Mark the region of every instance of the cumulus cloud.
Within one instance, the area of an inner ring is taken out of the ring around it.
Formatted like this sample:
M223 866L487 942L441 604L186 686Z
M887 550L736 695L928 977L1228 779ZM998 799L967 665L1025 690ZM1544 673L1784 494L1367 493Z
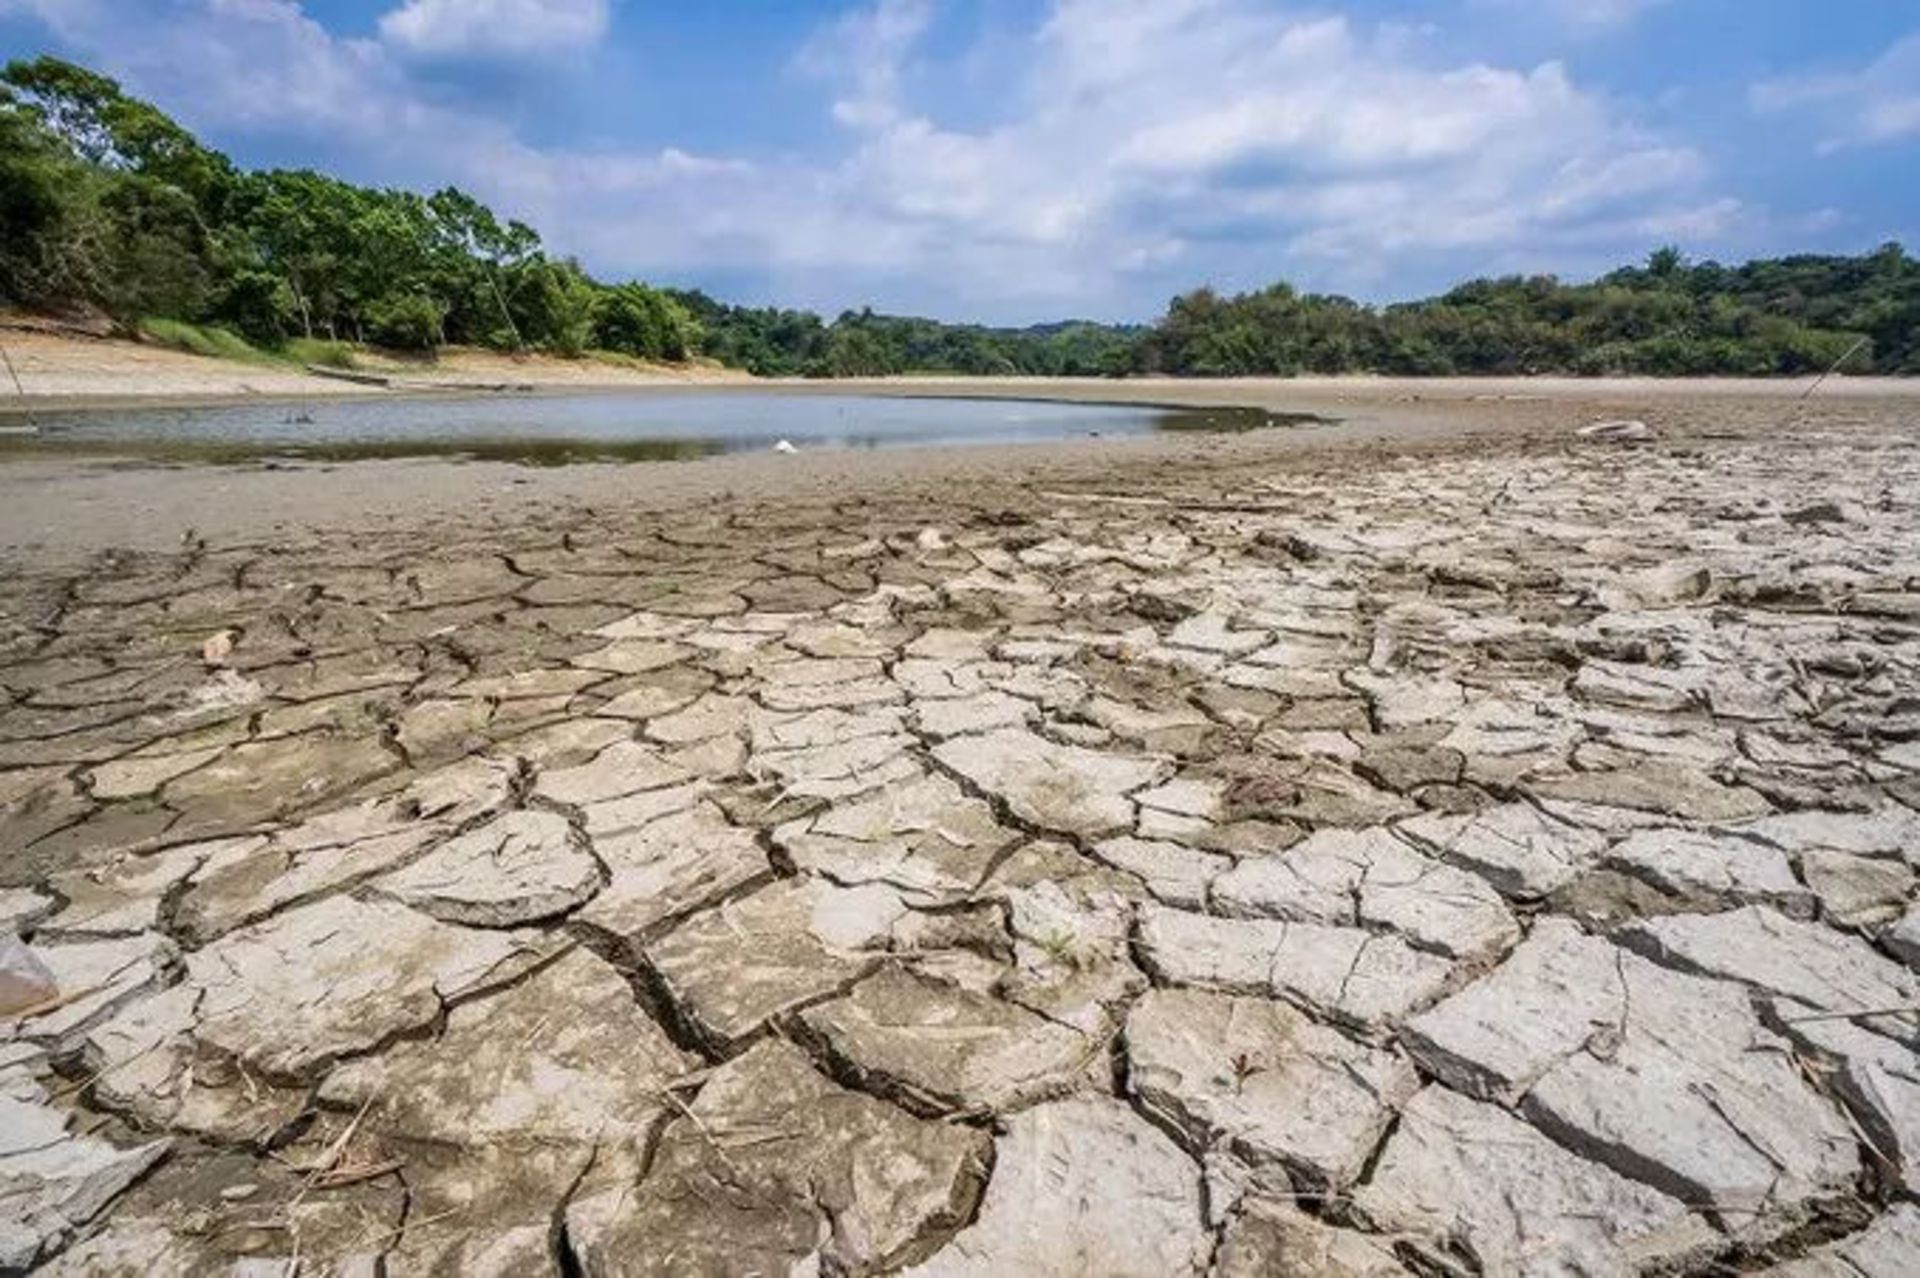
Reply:
M1559 64L1435 63L1401 30L1306 14L1263 0L1058 0L1030 27L995 33L994 57L959 115L926 87L971 54L927 48L928 0L879 0L827 24L795 56L796 68L822 82L822 108L839 127L839 143L804 155L747 159L686 151L534 146L478 103L454 110L415 84L391 34L359 41L332 35L293 0L170 0L164 16L130 20L117 0L29 0L70 44L214 135L309 132L352 177L425 187L452 180L540 227L559 251L580 253L596 269L682 279L724 275L763 298L830 308L857 302L1005 319L1072 314L1151 315L1173 290L1206 280L1237 288L1294 275L1315 286L1375 294L1460 269L1583 264L1643 252L1649 240L1722 233L1744 216L1740 205L1713 191L1702 158L1685 144L1646 134ZM415 0L396 14L439 8L443 0Z
M995 128L955 129L901 100L902 66L911 46L861 40L869 58L849 75L863 109L842 114L858 141L836 178L853 205L889 226L903 269L925 254L965 262L971 273L1011 288L1127 291L1129 270L1169 279L1182 271L1247 279L1305 265L1337 278L1378 279L1403 259L1431 251L1597 243L1647 225L1726 224L1738 207L1700 194L1704 165L1693 150L1641 134L1555 62L1529 68L1426 65L1405 41L1366 32L1344 17L1307 17L1251 0L1060 0L1034 36L1008 95L1021 109Z
M524 57L578 49L593 45L607 32L609 16L608 0L409 0L380 17L378 27L384 40L411 53L431 57Z
M1839 73L1805 73L1756 83L1750 90L1751 105L1761 113L1802 112L1817 120L1827 134L1821 146L1826 151L1894 143L1920 138L1920 31L1902 38L1865 67Z

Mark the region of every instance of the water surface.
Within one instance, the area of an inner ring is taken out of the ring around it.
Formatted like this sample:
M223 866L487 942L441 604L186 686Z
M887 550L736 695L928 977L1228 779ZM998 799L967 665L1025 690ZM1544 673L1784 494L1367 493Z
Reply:
M78 452L186 462L241 463L276 458L331 460L448 456L548 465L615 460L670 460L733 452L768 451L783 439L799 450L1005 444L1148 435L1168 431L1237 431L1321 421L1308 415L1244 408L1197 408L998 399L702 392L647 395L614 393L525 396L335 400L194 408L163 407L42 413L38 436L0 435L0 456Z

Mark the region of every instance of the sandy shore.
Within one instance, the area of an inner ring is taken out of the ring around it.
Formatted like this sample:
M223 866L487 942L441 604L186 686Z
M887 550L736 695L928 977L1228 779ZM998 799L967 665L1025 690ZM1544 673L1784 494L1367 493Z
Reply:
M550 392L737 383L746 375L710 366L633 368L592 360L566 360L538 355L514 356L479 350L449 350L431 363L380 362L366 370L393 378L395 387L385 388L306 373L294 367L210 358L137 342L8 329L0 331L0 340L10 357L20 386L0 382L0 414L63 408L209 403L457 392L509 385Z
M732 500L831 499L834 495L1012 491L1059 483L1087 484L1192 472L1223 472L1310 452L1347 451L1371 460L1410 450L1474 450L1501 440L1532 447L1564 444L1582 424L1619 416L1645 419L1666 438L1793 430L1804 425L1911 425L1920 406L1920 382L1831 383L1809 402L1792 385L1771 383L1554 381L1535 383L1356 379L1109 382L922 378L843 382L731 382L727 389L763 393L850 393L1059 398L1204 406L1247 405L1321 413L1339 420L1332 426L1262 431L1242 436L1176 435L1009 446L725 456L671 463L582 465L538 470L507 463L422 460L182 466L129 458L31 453L0 462L0 551L47 564L114 548L166 550L192 540L278 539L334 530L391 529L448 521L511 524L528 516L616 508L668 510ZM150 402L182 403L203 397L217 381L179 381L157 374L143 382ZM704 393L709 384L636 378L622 383L580 383L638 394ZM218 363L142 350L164 369ZM327 383L326 394L365 394L349 384Z
M759 379L715 366L630 368L603 362L469 350L447 351L435 363L383 364L376 371L393 376L395 388L364 385L281 367L216 359L134 342L4 328L0 335L20 383L0 387L0 415L50 409L462 392L509 386L537 394L583 391L665 391L714 387L782 393L855 393L1059 399L1117 402L1377 410L1386 406L1439 403L1669 403L1705 399L1790 402L1810 390L1816 379L1482 378L1299 377L1208 380L916 376L847 380ZM1828 378L1817 391L1826 400L1920 399L1920 378Z

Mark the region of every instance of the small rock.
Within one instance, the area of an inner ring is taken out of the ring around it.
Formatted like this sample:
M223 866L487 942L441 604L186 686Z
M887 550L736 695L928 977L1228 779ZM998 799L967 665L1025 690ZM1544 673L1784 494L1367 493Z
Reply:
M206 639L202 646L202 663L209 668L221 667L226 665L234 649L238 634L231 629L218 632Z
M1788 524L1799 525L1838 523L1845 523L1847 518L1845 511L1837 502L1823 501L1801 507L1786 513L1782 517Z
M1576 433L1579 437L1609 442L1638 442L1653 439L1654 431L1643 421L1627 419L1596 422L1578 429Z

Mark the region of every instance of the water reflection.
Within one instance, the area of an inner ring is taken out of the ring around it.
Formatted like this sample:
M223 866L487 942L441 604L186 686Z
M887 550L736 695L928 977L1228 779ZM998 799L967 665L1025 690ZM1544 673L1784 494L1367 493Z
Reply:
M1326 423L1314 415L1232 407L1205 408L974 398L716 393L647 396L608 394L493 399L389 399L329 401L297 405L235 405L207 408L151 408L41 414L39 435L0 435L0 456L79 455L134 457L147 462L230 465L444 457L555 467L581 463L682 460L732 452L766 451L785 439L799 451L1036 442L1147 435L1162 432L1233 432Z

